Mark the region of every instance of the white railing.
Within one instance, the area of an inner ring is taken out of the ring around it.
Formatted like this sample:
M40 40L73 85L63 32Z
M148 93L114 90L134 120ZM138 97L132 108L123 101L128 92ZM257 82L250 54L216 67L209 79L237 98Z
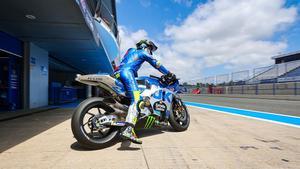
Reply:
M277 64L265 67L262 67L253 69L253 73L251 77L249 71L250 70L241 71L225 74L196 79L190 81L187 83L194 84L217 84L215 85L234 83L234 82L245 81L247 85L248 84L260 83L261 81L266 80L272 79L276 80L278 78L281 82L285 74L298 68L300 68L300 60L296 60L298 61L293 61L285 63ZM298 77L298 80L297 79L294 81L298 81L299 80L300 77Z

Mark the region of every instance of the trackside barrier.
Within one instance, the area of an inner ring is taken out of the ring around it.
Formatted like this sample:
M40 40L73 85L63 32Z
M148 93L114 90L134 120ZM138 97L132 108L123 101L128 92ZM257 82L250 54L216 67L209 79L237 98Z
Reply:
M207 87L201 87L200 89L202 94L236 94L257 95L300 95L300 82L288 82L284 83L279 83L259 84L245 85L227 86L223 86L211 87L213 86Z

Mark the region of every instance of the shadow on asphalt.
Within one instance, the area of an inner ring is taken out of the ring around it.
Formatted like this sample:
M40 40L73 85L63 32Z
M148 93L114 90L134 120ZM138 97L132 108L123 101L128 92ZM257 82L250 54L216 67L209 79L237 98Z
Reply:
M79 151L96 151L93 149L88 149L82 146L76 141L75 143L74 141L73 145L72 143L70 147L72 150Z
M76 141L70 145L70 148L75 151L95 151L108 148L111 147L120 142L120 140L117 140L115 141L110 145L106 147L95 149L93 149L87 148L81 145Z
M116 144L121 142L121 144L119 148L117 148L117 150L122 151L136 151L141 149L138 147L130 147L131 144L134 144L129 141L123 141L119 139L120 140L115 141L111 146L98 149L89 149L82 146L77 142L72 143L70 147L72 150L79 151L94 151L103 149L108 148L115 145ZM139 138L143 138L148 137L159 134L163 134L166 132L174 132L174 130L170 127L163 127L161 128L143 129L141 129L137 131L137 136L138 134Z
M156 128L154 129L150 128L152 129L141 129L136 132L138 137L140 138L149 137L154 135L163 134L165 130L164 129L160 129Z
M140 147L130 147L130 146L132 143L130 141L126 140L124 142L123 140L120 146L117 150L122 151L135 151L140 150Z
M68 108L69 109L64 108L66 109L56 109L38 113L27 116L22 117L11 120L5 121L0 122L0 153L4 152L10 148L15 146L51 128L71 118L73 110L74 109Z

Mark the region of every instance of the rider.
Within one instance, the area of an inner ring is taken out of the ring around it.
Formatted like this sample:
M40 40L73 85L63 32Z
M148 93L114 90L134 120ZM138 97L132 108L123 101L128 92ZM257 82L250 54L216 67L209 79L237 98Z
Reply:
M152 56L152 52L156 51L157 47L152 41L146 40L140 40L136 45L136 49L132 48L128 49L122 60L120 65L114 74L116 78L121 80L125 87L128 96L130 97L131 101L126 119L126 123L127 127L121 134L122 137L131 141L138 144L142 144L142 140L138 139L134 131L134 127L137 121L138 111L138 107L142 109L144 102L140 98L140 94L137 83L135 79L137 76L137 72L145 60L150 64L156 69L168 77L173 77L174 79L175 75L171 73L155 59Z

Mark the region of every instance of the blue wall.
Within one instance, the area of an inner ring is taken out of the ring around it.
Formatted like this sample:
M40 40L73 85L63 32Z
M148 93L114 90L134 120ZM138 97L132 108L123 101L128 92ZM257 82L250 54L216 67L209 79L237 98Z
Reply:
M30 46L30 108L35 108L45 106L49 105L48 104L48 74L49 76L48 69L48 63L49 65L48 56L48 52L31 43Z

